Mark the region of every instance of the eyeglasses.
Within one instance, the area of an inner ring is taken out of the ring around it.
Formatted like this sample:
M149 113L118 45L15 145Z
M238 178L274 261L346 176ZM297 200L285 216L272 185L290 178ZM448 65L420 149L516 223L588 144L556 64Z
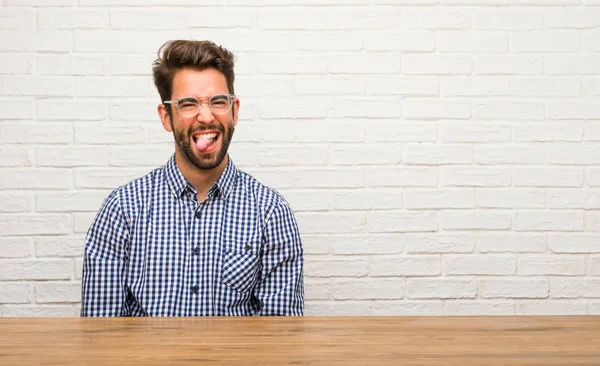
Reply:
M193 117L197 115L202 107L202 103L195 97L187 96L189 97L182 97L176 100L167 101L163 101L163 104L169 104L174 105L181 115L185 117ZM225 114L231 109L233 100L235 99L235 95L231 94L217 94L210 97L207 104L212 113L217 114Z

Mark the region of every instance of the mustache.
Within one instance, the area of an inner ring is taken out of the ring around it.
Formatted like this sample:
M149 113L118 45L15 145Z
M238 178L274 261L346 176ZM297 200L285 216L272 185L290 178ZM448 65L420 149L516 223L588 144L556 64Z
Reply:
M202 125L195 127L191 127L188 131L189 136L195 132L199 132L209 130L217 130L223 133L224 133L224 129L223 125L219 124L212 124L208 125Z

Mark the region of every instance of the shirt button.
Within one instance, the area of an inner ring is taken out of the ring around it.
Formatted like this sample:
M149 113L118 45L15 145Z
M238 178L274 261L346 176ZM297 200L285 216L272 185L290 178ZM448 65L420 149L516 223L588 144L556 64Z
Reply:
M198 255L199 253L199 248L197 247L193 249L193 253L194 255Z
M201 215L199 211L198 210L195 214L196 219L197 218L200 218Z
M244 251L249 251L251 249L250 245L246 244L244 248L246 250Z
M193 293L197 293L199 289L200 288L196 285L194 285L191 289Z

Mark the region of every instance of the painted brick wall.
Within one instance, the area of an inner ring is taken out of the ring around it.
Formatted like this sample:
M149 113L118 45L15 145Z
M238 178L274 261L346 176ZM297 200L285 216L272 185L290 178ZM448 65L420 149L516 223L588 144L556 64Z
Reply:
M164 163L173 151L170 135L163 131L155 112L159 99L150 77L151 63L163 41L176 38L211 39L237 54L237 91L243 108L230 153L237 165L283 193L294 207L306 249L306 311L314 315L600 314L600 0L235 0L0 0L0 316L77 316L84 235L103 199L113 188Z

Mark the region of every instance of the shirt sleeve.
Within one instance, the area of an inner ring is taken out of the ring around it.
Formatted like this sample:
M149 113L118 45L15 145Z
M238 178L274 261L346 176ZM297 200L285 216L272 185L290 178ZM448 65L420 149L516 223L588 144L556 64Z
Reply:
M89 229L87 234L83 261L82 280L81 317L120 316L130 315L126 300L126 287L125 283L126 275L127 252L129 229L119 203L118 191L113 191L104 202Z
M257 315L266 316L280 315L285 316L304 316L303 252L301 240L296 222L289 204L282 198L278 205L267 220L265 230L265 242L262 263L261 279L254 291L254 295L262 306Z

